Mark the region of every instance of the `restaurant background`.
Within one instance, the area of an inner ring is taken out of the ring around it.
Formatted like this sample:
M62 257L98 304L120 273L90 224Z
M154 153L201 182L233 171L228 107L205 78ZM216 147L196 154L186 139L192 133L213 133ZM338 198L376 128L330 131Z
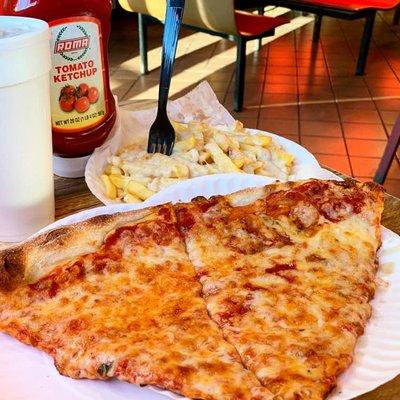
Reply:
M271 7L266 15L286 14L295 22L277 29L280 37L263 39L262 49L256 52L254 43L250 42L247 47L247 67L245 81L244 110L238 114L233 111L234 72L236 56L235 44L215 36L182 28L171 87L172 98L180 97L203 80L208 81L225 107L246 126L276 133L299 143L312 152L322 164L363 181L371 180L375 173L393 125L400 109L400 27L392 25L393 11L378 13L365 76L354 76L354 70L363 24L362 20L346 21L325 17L322 26L320 43L312 43L313 16ZM162 26L158 24L149 27L149 74L141 77L136 14L125 12L118 6L113 12L110 45L110 78L112 90L122 102L133 100L157 99L162 33ZM400 166L397 158L393 163L384 186L393 195L400 196Z

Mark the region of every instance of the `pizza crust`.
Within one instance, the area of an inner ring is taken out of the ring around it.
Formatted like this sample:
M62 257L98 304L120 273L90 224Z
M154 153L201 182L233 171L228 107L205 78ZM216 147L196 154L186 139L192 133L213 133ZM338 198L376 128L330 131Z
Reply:
M285 191L302 185L309 182L317 182L320 180L314 179L310 179L306 180L282 182L278 181L269 185L241 190L237 192L223 196L227 199L232 206L237 207L246 205L263 198L272 193L278 191ZM382 196L384 190L381 185L371 182L362 183L355 181L352 179L346 179L342 181L332 180L325 180L324 182L330 183L337 187L338 190L342 189L359 188L363 188L374 200L378 202Z
M20 245L0 251L0 290L10 290L23 281L33 283L45 276L57 265L73 258L96 251L103 242L108 233L121 226L137 222L142 219L144 221L155 217L158 207L150 207L144 209L107 215L100 215L78 223L56 229L38 236ZM224 196L231 206L240 207L261 199L278 190L284 191L302 184L307 181L287 182L283 183L278 181L275 184L243 190ZM339 188L362 187L367 189L377 204L383 203L378 199L382 196L383 189L379 185L372 183L358 183L350 179L342 181L333 181ZM379 225L379 219L374 223ZM316 181L312 179L306 182Z
M20 282L34 283L51 272L54 267L74 258L96 251L102 244L106 236L119 227L135 223L151 220L156 217L156 206L144 209L114 214L100 215L78 223L55 229L49 232L44 233L20 245L0 251L0 290L13 290Z

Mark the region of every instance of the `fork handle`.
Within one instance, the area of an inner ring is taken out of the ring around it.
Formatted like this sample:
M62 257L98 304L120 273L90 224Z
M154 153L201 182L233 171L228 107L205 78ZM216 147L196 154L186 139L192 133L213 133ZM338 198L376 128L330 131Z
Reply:
M167 5L164 29L163 38L162 55L160 79L159 90L158 109L158 113L165 113L166 110L171 79L177 46L179 32L181 24L184 8L185 0L168 0Z

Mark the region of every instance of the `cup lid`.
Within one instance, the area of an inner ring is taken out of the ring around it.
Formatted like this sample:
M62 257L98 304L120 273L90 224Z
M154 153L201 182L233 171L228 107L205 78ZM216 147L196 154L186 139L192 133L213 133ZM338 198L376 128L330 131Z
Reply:
M0 16L0 52L10 50L14 50L18 48L28 47L40 42L49 40L49 27L47 22L34 18L11 16Z
M44 74L48 74L51 67L50 50L50 34L49 25L44 21L32 18L11 16L0 16L0 88L18 84L38 77Z

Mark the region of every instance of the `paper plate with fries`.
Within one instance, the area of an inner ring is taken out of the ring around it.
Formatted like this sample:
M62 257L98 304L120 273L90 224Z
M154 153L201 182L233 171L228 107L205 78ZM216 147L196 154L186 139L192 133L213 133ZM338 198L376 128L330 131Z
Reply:
M274 134L254 129L247 129L240 121L236 121L218 101L210 86L205 81L191 92L179 99L170 103L169 115L176 132L176 140L172 156L146 153L148 130L155 117L155 109L136 111L119 110L119 115L114 131L107 141L94 152L88 163L85 176L88 186L94 195L105 204L149 202L151 197L170 186L192 178L209 175L233 173L253 174L281 180L292 180L316 177L322 169L313 155L296 143Z

